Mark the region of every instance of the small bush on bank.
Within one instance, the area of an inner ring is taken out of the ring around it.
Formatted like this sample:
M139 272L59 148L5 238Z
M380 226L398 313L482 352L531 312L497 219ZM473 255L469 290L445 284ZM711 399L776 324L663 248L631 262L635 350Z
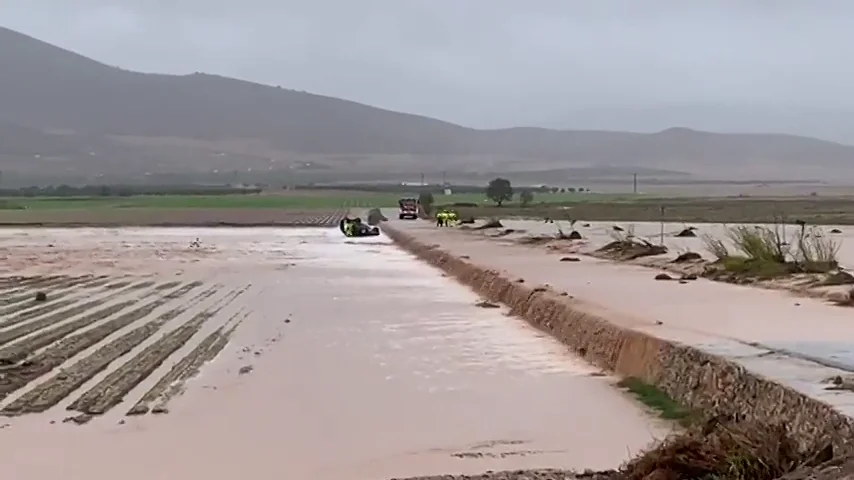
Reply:
M726 234L736 249L733 254L723 241L707 234L702 236L706 249L716 257L717 263L724 271L745 277L770 278L798 273L826 273L838 268L837 256L840 246L839 242L831 237L823 235L820 229L812 228L808 229L802 224L794 246L785 237L783 224L777 224L773 228L761 226L752 227L740 226L729 228Z
M802 229L798 240L798 244L795 256L795 260L802 264L807 272L825 272L838 268L837 257L841 244L832 237L823 235L821 230L813 227L809 229Z
M701 238L704 243L707 250L719 261L724 259L730 257L730 251L722 240L709 234L702 234Z
M789 245L778 225L773 229L766 227L759 227L737 226L729 229L728 236L737 250L749 259L771 262L785 263L789 253Z

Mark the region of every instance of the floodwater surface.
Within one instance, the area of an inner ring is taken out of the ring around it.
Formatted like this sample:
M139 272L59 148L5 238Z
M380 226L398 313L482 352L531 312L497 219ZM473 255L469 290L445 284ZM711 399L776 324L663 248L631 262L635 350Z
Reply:
M6 231L0 248L14 274L103 274L105 281L154 282L153 289L165 282L198 283L198 292L220 288L162 327L178 329L201 312L211 312L201 331L138 383L113 407L82 425L63 421L70 405L99 385L128 377L113 374L162 336L160 331L116 360L47 410L3 419L0 437L4 474L15 479L97 478L314 479L379 479L400 476L538 467L611 468L666 433L668 429L566 348L500 308L479 308L476 295L390 244L386 237L348 240L332 229L55 229ZM222 352L185 383L161 414L125 416L187 354L239 314L240 321ZM175 308L187 299L167 297L168 301L62 364L63 373L49 372L1 402L0 410L52 378L63 379L99 347ZM70 312L61 322L71 323L87 314L71 302L55 311L20 319L19 326L63 311ZM106 306L148 294L120 291ZM69 298L85 300L89 287L69 286ZM118 310L88 326L89 332L123 314ZM16 342L27 341L45 330L36 330ZM229 304L221 311L210 310L218 302ZM160 298L157 289L146 298Z

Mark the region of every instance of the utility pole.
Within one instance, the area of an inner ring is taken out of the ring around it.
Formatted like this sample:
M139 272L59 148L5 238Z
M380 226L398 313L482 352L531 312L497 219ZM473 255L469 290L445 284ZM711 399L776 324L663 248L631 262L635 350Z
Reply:
M425 185L425 177L423 173L421 173L420 178L420 183L422 187Z
M638 192L637 173L633 174L633 194L637 195Z
M442 174L442 182L443 188L446 184L447 186L446 177L446 171L443 171Z

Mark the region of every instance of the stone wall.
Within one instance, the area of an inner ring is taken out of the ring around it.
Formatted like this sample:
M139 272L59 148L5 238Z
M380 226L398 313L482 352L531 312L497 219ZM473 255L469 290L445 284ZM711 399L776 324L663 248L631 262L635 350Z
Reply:
M785 422L805 445L831 441L837 454L854 452L854 420L824 403L752 373L732 361L680 344L614 325L580 301L541 286L532 286L502 276L498 271L482 268L446 252L437 245L427 245L385 224L383 231L400 246L427 262L441 269L489 300L510 306L512 313L556 337L589 362L623 377L636 377L657 387L688 408L711 415L724 415L730 418L772 423Z

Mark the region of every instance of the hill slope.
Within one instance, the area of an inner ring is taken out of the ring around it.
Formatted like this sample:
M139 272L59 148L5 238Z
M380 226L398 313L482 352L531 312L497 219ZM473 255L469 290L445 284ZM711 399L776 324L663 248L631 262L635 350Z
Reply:
M710 173L728 166L773 172L783 168L834 169L852 164L854 147L802 137L782 135L716 134L676 128L653 134L594 131L563 131L534 128L476 130L429 118L384 110L348 101L206 74L180 76L136 73L112 67L7 29L0 29L0 157L52 154L65 160L65 169L125 172L263 168L270 170L296 167L332 169L340 172L401 171L530 171L585 166L642 167ZM40 163L15 163L36 171L45 167Z

